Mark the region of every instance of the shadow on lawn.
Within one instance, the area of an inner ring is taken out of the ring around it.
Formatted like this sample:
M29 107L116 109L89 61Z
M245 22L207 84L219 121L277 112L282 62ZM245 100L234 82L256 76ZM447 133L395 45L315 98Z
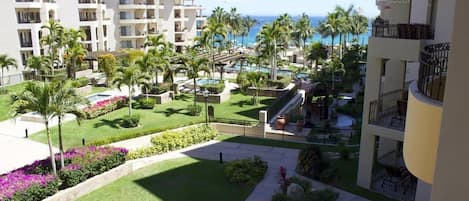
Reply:
M103 119L102 119L98 122L94 124L94 128L98 128L100 127L107 126L111 128L120 128L121 123L122 125L122 120L123 120L122 118L118 118L116 119L111 120Z
M165 115L167 117L169 117L175 114L179 114L191 116L189 112L186 111L186 109L178 109L172 108L168 108L164 111L155 111L155 113L161 113ZM187 112L182 112L185 111Z
M241 186L229 183L225 177L222 164L221 166L217 161L201 160L196 162L184 164L184 165L160 172L147 177L136 180L134 182L156 197L162 200L178 201L199 200L213 200L234 201L243 200L247 197L254 186L251 185Z
M187 95L189 94L180 94L176 96L175 95L175 100L186 101L194 99L192 98L194 97Z

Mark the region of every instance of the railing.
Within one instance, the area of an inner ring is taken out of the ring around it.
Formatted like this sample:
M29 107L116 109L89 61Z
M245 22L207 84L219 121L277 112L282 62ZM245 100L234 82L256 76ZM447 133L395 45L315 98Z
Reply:
M389 24L389 22L384 20L377 19L373 22L372 29L372 33L373 37L393 38L406 39L418 40L433 39L434 37L434 32L432 29L431 25L425 24Z
M442 102L444 97L444 91L446 78L446 74L448 66L448 56L450 48L450 43L441 43L427 46L421 51L420 58L420 67L419 72L418 87L419 91L428 97L438 101Z
M399 89L385 93L380 96L378 100L370 101L369 112L369 116L368 123L371 124L403 131L405 127L405 111L401 111L406 109L406 105L398 104L401 103L406 103L404 96L403 90Z
M32 47L32 41L21 41L20 43L21 47Z
M297 86L294 87L294 88L285 93L281 96L276 98L276 101L267 108L267 120L269 121L276 116L278 112L294 97L295 97L297 89Z

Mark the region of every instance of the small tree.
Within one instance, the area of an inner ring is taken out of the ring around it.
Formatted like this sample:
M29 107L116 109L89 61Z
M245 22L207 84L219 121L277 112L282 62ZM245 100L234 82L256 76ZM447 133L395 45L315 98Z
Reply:
M336 73L340 73L340 74L344 75L346 71L345 72L344 65L340 59L334 58L329 62L329 63L327 66L327 71L332 74L331 75L332 80L331 81L332 86L331 86L333 91L335 88L335 77Z
M247 78L251 86L255 88L255 92L253 95L253 103L254 105L258 105L258 100L259 92L262 87L265 87L267 78L265 74L261 72L250 72L247 74Z
M128 87L128 104L129 110L128 114L130 118L132 115L132 102L131 102L133 94L135 91L135 86L138 87L145 85L149 82L150 78L147 74L143 73L137 68L133 66L131 67L123 68L119 68L116 76L113 80L113 84L117 85L117 89L121 90L122 86L124 85Z
M109 86L112 80L113 80L116 73L117 68L116 63L117 61L115 57L111 54L105 54L98 57L98 66L101 72L102 70L106 76L106 85L108 85Z
M199 72L205 72L209 74L210 74L210 70L207 66L208 62L209 62L207 58L198 56L197 52L192 48L190 48L186 54L181 57L183 67L181 67L187 71L187 75L189 79L193 79L194 91L194 108L197 107L196 98L196 94L197 84L196 80L199 76Z
M3 89L5 84L4 77L4 69L9 70L10 67L14 67L16 68L18 67L15 59L10 57L9 56L5 54L1 54L0 56L0 60L1 76L1 86Z

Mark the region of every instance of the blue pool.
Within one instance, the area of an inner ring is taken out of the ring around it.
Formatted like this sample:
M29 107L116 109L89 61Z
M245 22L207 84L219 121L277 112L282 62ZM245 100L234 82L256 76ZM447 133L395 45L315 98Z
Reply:
M244 65L243 67L243 71L254 72L259 72L270 73L271 71L271 69L266 67L260 66L251 65L249 66ZM225 68L225 71L228 72L239 72L241 66L238 64L236 64L229 68ZM281 69L277 71L278 75L287 76L291 76L292 74L291 70L290 70ZM301 73L296 76L298 78L304 78L308 77L308 75L304 73Z
M111 95L101 94L96 94L94 95L88 96L87 99L91 102L96 102L107 99L111 97Z
M196 81L197 85L201 85L212 84L219 84L220 82L220 80L216 79L197 79Z

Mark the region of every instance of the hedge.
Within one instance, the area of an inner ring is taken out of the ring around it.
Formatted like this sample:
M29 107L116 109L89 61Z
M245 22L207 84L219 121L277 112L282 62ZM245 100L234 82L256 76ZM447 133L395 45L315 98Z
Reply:
M161 134L156 136L151 139L152 146L138 149L129 153L127 156L128 159L134 159L146 157L164 153L175 150L180 149L196 144L208 141L213 139L217 136L217 132L213 127L203 125L182 130L178 131L167 131Z

